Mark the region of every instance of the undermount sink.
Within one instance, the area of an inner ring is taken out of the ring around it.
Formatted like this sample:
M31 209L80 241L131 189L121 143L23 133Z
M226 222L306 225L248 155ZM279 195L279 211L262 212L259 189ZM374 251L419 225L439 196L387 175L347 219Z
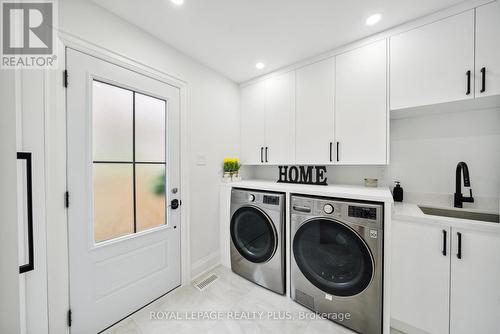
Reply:
M423 213L428 215L448 217L462 219L474 220L479 221L485 222L500 223L500 214L485 213L470 211L464 211L460 209L446 209L430 207L420 206L419 207Z

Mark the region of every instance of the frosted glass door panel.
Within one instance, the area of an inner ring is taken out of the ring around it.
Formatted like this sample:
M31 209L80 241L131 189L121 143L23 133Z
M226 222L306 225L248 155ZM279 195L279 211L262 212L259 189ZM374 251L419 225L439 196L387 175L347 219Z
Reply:
M92 130L93 138L93 161L128 161L132 160L133 150L133 91L128 90L93 80L92 93L93 93L92 104L92 114L93 126Z
M134 215L133 192L133 164L123 164L113 163L111 164L94 164L93 171L93 181L94 185L93 200L93 215L94 237L95 242L103 241L129 234L134 233Z
M166 102L163 100L137 93L135 95L135 160L139 162L149 161L160 162L165 162L165 148L166 106Z
M136 216L137 232L166 224L165 211L166 204L165 197L166 182L165 167L163 164L136 164Z

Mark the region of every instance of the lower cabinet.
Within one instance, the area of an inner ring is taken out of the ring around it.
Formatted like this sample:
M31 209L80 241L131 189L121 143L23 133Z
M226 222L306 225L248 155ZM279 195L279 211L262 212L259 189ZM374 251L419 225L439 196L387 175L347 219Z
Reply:
M391 287L391 318L392 318L429 333L441 334L448 333L449 327L450 264L450 251L449 236L451 232L451 228L443 225L418 223L392 220L392 259L391 266L392 270Z
M488 333L500 333L500 232L495 233L479 231L471 229L458 229L452 228L452 239L453 251L451 255L451 283L450 316L450 334Z
M413 328L415 333L450 334L481 333L488 334L500 333L500 290L498 286L500 279L500 232L491 230L487 232L472 228L465 229L452 227L435 221L423 222L414 222L393 220L392 235L391 319L408 326L404 329L411 334Z

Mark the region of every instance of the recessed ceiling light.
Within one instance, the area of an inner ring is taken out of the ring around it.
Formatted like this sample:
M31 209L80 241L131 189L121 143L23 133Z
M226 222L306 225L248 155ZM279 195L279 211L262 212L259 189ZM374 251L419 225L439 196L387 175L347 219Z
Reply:
M262 70L265 66L265 64L261 62L257 62L259 63L256 63L255 67L260 70L261 68Z
M382 15L378 13L370 16L366 19L366 25L373 25L377 23L381 20L382 16Z
M184 1L185 0L170 0L173 4L178 5L178 6L183 5Z

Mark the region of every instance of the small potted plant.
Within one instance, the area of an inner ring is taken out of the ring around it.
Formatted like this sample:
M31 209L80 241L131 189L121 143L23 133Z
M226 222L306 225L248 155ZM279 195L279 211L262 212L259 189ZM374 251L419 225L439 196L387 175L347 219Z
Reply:
M223 181L226 182L231 182L232 177L231 172L232 174L232 162L231 158L227 157L225 159L224 157L223 168L224 173L223 176Z
M235 158L228 157L224 158L223 168L224 172L223 180L224 182L239 181L240 179L239 172L240 166L238 158Z
M241 181L241 177L239 173L239 171L241 166L238 158L233 158L233 170L231 176L232 174L232 181L234 182Z

